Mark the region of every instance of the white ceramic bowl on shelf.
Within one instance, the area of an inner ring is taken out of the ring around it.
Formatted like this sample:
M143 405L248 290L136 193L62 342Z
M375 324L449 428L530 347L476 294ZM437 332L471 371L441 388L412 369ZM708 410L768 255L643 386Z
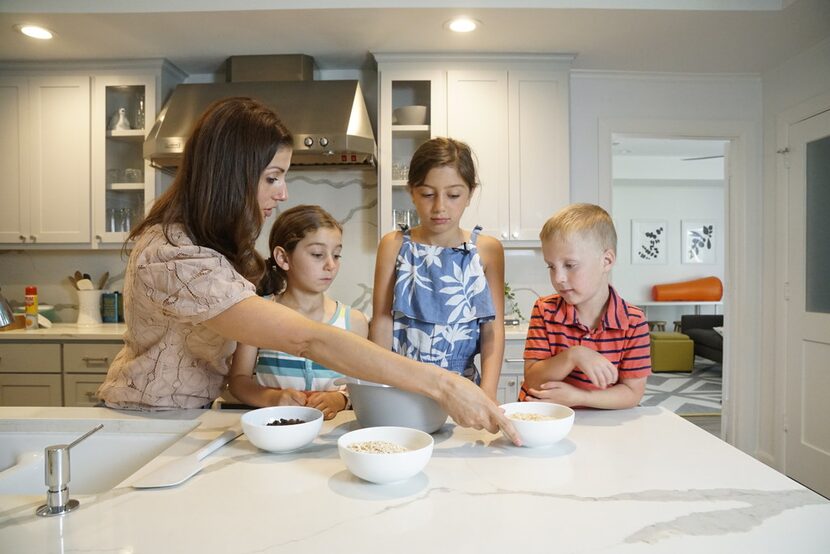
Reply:
M408 106L404 106L394 109L392 113L393 117L393 123L397 125L423 125L427 124L427 107L422 105L410 105Z
M405 480L419 473L427 464L431 456L434 443L432 436L416 429L401 427L370 427L349 432L338 438L338 449L340 457L352 474L364 480L379 484L393 483ZM364 442L381 441L405 448L404 452L385 453L363 452L354 451L348 446Z
M562 405L544 402L515 402L500 405L522 439L522 446L531 447L541 447L550 446L561 440L567 436L573 425L575 414L571 408ZM540 420L516 419L515 414L521 414L532 417L534 415L539 416Z
M250 442L259 448L271 452L290 452L301 448L311 443L318 435L323 422L323 413L315 408L295 406L276 406L252 410L242 415L241 422L244 433ZM281 419L301 419L304 423L286 425L267 425L272 421Z

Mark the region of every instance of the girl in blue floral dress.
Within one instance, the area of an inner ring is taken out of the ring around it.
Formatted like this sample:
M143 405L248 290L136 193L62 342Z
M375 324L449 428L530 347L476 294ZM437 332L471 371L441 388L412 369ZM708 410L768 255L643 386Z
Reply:
M468 231L460 227L461 219L478 184L471 150L465 143L449 138L435 138L419 146L410 163L408 189L420 220L417 226L387 233L380 241L375 269L373 309L369 338L376 343L408 357L440 366L475 381L491 399L495 400L504 349L504 254L502 244L494 238L480 234L480 226ZM474 357L481 353L481 371L475 366Z

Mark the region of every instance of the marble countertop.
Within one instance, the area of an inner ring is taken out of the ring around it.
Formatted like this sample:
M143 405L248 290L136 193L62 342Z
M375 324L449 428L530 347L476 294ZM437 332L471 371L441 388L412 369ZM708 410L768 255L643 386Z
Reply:
M70 340L120 340L127 328L124 323L107 323L89 326L82 326L72 323L54 323L51 328L41 328L34 330L19 329L7 331L0 331L0 341L53 340L65 341Z
M500 436L447 424L435 436L434 454L423 472L401 484L373 485L351 475L337 455L336 438L356 426L350 411L325 424L315 443L296 453L270 454L257 450L243 436L207 458L204 470L178 488L133 490L129 482L174 457L193 452L239 420L239 411L193 411L167 415L129 414L98 408L0 408L0 419L19 417L105 419L148 417L199 418L200 426L112 490L95 496L72 496L81 501L80 509L58 518L38 518L33 511L45 498L38 496L0 496L0 544L8 552L301 552L305 553L396 552L625 552L830 552L830 502L672 413L655 407L616 411L579 411L570 436L546 450L512 447Z
M91 326L79 326L73 323L54 323L50 329L40 328L36 330L28 330L19 329L8 331L0 331L0 341L7 340L13 341L30 340L116 340L121 338L127 327L124 323L108 323ZM505 326L505 337L508 341L512 339L525 340L527 333L527 324L515 326Z

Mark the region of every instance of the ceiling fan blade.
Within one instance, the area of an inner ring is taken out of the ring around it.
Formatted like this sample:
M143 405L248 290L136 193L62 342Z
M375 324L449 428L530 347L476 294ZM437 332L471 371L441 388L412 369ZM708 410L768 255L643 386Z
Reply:
M712 156L706 156L698 157L686 158L680 159L683 161L693 161L702 160L713 159L724 158L724 155L714 155Z

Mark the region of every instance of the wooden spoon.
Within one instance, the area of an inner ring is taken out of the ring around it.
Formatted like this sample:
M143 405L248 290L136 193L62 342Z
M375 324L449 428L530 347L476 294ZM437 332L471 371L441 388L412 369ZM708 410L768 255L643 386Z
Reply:
M101 277L98 284L98 289L103 291L109 278L109 273L107 270Z
M74 275L69 275L69 279L70 281L73 285L76 290L79 290L77 285L77 281Z
M83 276L80 271L76 270L74 273L74 276L76 283L82 279L83 279Z

